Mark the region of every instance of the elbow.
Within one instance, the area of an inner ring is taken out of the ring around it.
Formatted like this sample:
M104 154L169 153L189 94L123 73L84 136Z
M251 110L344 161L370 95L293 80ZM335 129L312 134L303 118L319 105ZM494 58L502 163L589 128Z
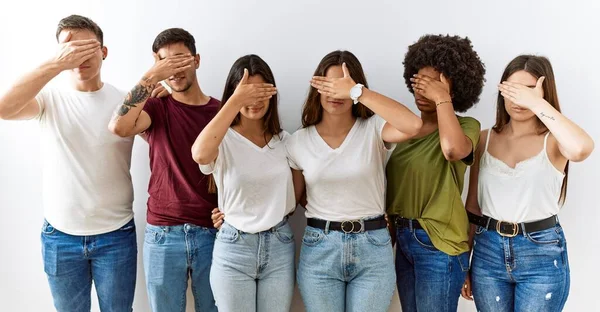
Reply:
M118 136L123 138L131 136L132 135L116 122L111 122L108 126L109 131Z
M456 149L454 146L446 146L442 145L442 151L444 156L446 160L451 162L458 161L464 158Z
M198 143L194 143L191 149L192 157L195 162L200 165L205 165L210 163L211 161L207 159L210 157L207 157L206 153L203 153L203 150Z
M575 162L579 162L583 161L589 157L592 152L594 148L594 142L591 138L589 141L584 144L580 145L577 149L568 155L565 155L568 160Z
M420 131L423 125L423 122L421 118L416 117L410 126L410 129L408 133L406 133L412 137L416 136Z

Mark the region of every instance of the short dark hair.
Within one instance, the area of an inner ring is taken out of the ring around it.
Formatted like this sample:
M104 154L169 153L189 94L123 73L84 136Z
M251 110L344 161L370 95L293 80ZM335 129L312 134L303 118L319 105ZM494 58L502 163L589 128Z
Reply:
M405 82L410 92L414 93L410 79L421 69L425 67L432 67L451 81L451 92L454 109L458 112L465 112L474 105L479 102L479 97L483 88L485 71L485 67L478 55L473 49L470 39L466 37L443 35L424 35L417 42L409 46L403 63L405 68L404 73Z
M60 33L64 30L72 29L75 30L88 30L94 33L102 46L103 44L103 33L101 29L95 22L88 18L83 16L77 15L71 15L64 18L59 21L56 32L56 38L58 41Z
M187 31L181 28L171 28L165 30L158 34L153 43L152 48L152 52L156 53L163 47L168 45L178 43L182 43L188 48L192 55L196 54L195 40L193 36Z

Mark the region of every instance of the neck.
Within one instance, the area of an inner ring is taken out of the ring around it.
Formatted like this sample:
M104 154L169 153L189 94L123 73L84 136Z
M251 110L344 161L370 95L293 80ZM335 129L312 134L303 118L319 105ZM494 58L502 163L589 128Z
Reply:
M92 92L100 90L103 86L103 83L100 77L100 75L97 76L89 80L83 81L73 78L71 79L73 88L78 91L85 92Z
M262 119L256 120L249 119L242 116L240 122L237 126L238 130L250 136L261 136L264 134L265 128L263 124L263 120Z
M519 136L528 135L533 133L537 133L537 129L536 118L530 118L529 120L523 121L514 121L512 118L506 126L507 133L515 136Z
M433 124L437 125L438 120L437 111L433 111L435 112L421 112L421 118L423 122L424 126L426 124Z
M351 113L342 115L333 115L323 111L322 119L317 125L321 129L329 133L335 134L344 133L348 131L352 127L356 121L356 117L354 117Z
M186 91L180 92L172 92L172 96L176 101L190 105L204 105L209 101L209 97L203 93L199 85L197 79Z

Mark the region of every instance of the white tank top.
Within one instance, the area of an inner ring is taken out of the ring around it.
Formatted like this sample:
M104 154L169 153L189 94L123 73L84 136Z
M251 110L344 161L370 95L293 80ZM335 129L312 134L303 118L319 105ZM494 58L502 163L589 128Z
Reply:
M488 151L489 140L493 130L489 129L485 147L480 162L478 189L478 201L483 214L498 220L513 222L530 222L544 219L557 214L560 208L558 202L560 195L564 174L555 168L549 159L547 153L547 140L549 132L545 135L543 148L537 155L517 163L515 168L510 168L507 164L491 155Z

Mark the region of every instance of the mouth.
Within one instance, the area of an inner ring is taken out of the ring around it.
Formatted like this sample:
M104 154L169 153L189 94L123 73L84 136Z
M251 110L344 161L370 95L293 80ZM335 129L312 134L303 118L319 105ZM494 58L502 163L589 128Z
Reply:
M512 110L517 113L519 113L527 111L527 109L517 106L512 106L511 109Z
M340 106L344 104L344 102L339 100L328 100L327 103L333 106Z
M186 78L184 77L172 77L174 78L170 78L169 81L173 83L178 83L184 80Z
M264 107L265 106L252 106L250 107L251 106L247 107L248 111L252 113L258 113L262 111Z

